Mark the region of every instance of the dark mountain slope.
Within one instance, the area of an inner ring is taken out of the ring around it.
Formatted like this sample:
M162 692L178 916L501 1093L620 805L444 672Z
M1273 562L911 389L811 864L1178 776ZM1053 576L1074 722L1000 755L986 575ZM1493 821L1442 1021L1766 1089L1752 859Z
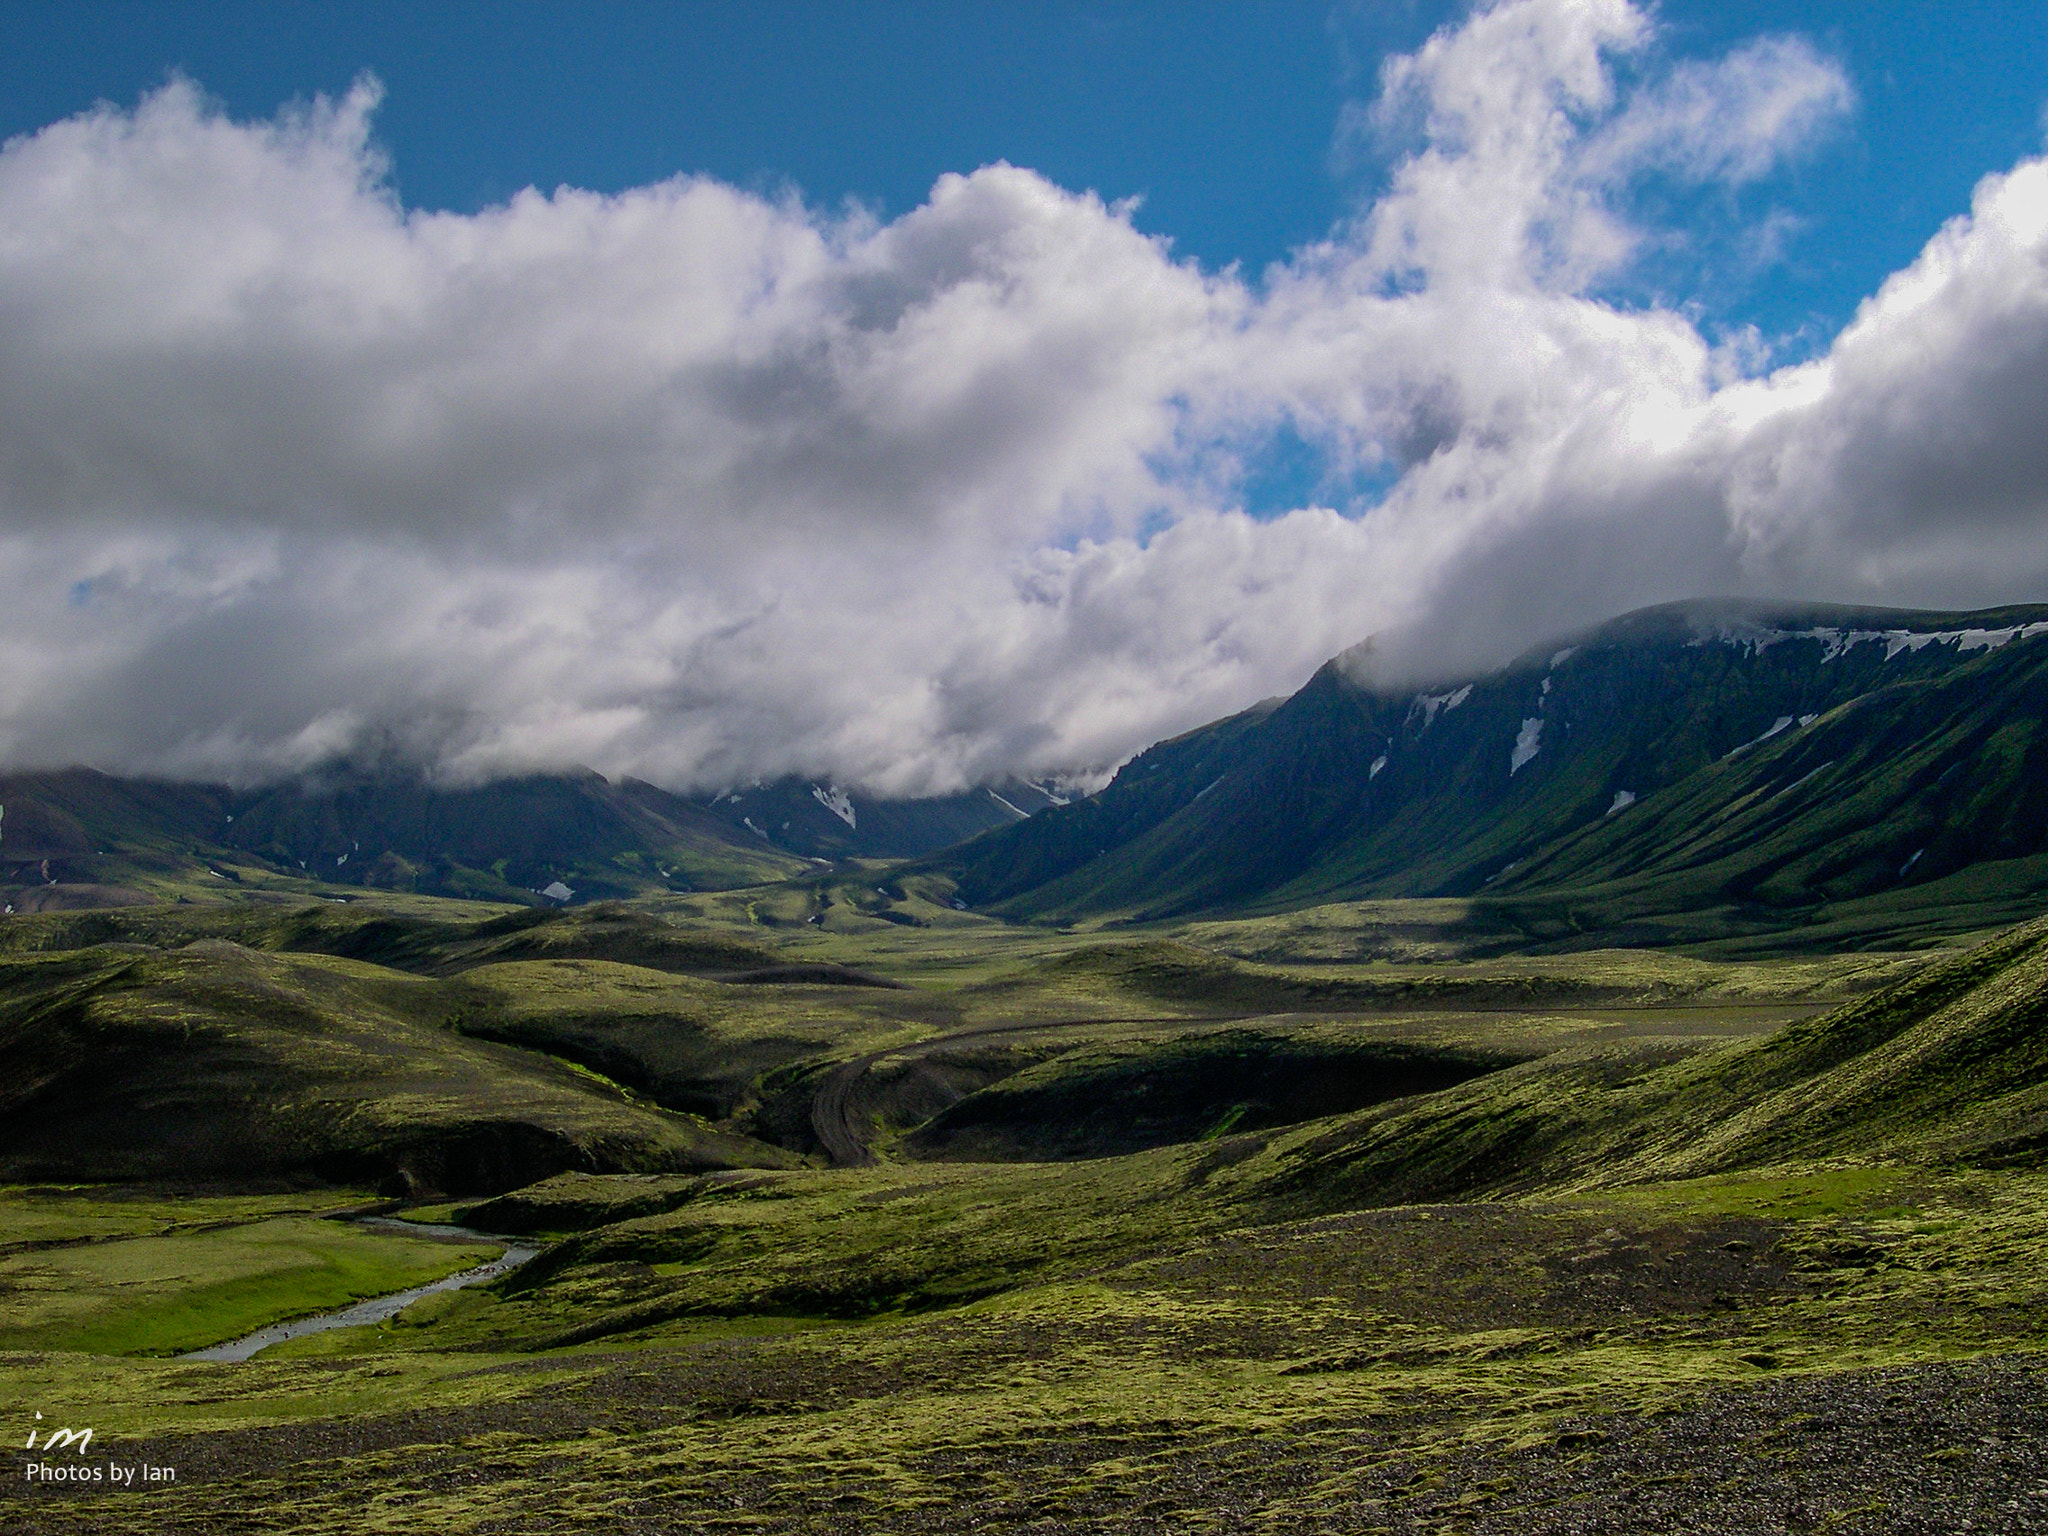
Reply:
M1780 736L1708 766L1623 814L1604 817L1541 849L1497 880L1500 895L1568 886L1610 906L1665 899L1686 891L1778 907L1845 901L1925 887L1988 864L2031 860L2048 848L2048 648L2032 642L1959 665L1949 675L1881 685Z
M971 876L962 883L980 901L1048 885L1110 851L1129 845L1202 796L1202 787L1216 782L1246 749L1246 742L1279 704L1273 701L1148 749L1123 770L1105 792L1040 814L1027 823L983 838L939 864L943 867L998 873L995 883Z
M1023 819L1057 801L1048 787L1014 783L949 797L893 802L869 800L793 780L725 795L708 805L629 777L613 782L589 771L519 777L476 786L441 786L404 772L335 770L256 790L120 779L85 769L0 776L0 900L17 912L103 907L181 894L180 881L234 880L234 866L250 864L320 884L525 903L558 882L578 900L598 900L670 890L713 890L770 882L806 873L814 860L919 856Z
M341 772L254 791L120 778L78 768L0 776L0 898L15 912L118 905L181 894L190 881L235 880L235 865L261 867L316 883L520 902L558 880L588 899L666 889L716 889L787 877L806 866L681 797L629 778L614 784L593 773L536 776L473 787L438 787L410 775Z
M200 939L224 941L258 951L323 955L369 963L418 975L451 976L482 965L527 960L601 960L688 975L749 977L790 969L774 951L727 934L680 928L646 915L608 904L559 910L529 909L481 920L444 919L389 913L365 906L310 903L293 909L239 904L127 907L116 910L25 915L0 927L0 955L36 955L110 944L174 948Z
M2039 755L2048 718L2048 608L1964 615L1688 603L1640 612L1455 688L1391 696L1354 680L1357 663L1331 662L1297 695L1260 717L1229 720L1140 755L1096 798L974 841L944 860L968 901L1020 916L1171 916L1230 907L1276 909L1361 897L1487 894L1502 899L1636 880L1614 903L1805 905L1854 897L2048 849Z
M614 784L593 772L503 780L475 787L443 788L415 779L363 774L292 783L247 798L230 821L213 830L218 842L329 882L494 899L524 899L558 881L590 897L621 896L652 887L721 888L785 877L803 868L797 860L748 836L683 798L629 777Z
M189 785L120 779L82 767L55 771L0 774L0 891L20 909L68 904L61 898L31 903L25 896L57 889L82 900L70 904L108 905L148 899L128 882L191 868L193 847L218 833L231 809L232 793L223 786Z
M959 843L988 830L1010 826L1054 804L1066 803L1047 786L1014 780L949 796L887 801L840 790L829 783L786 779L720 794L706 808L733 829L743 829L760 842L810 858L916 858Z

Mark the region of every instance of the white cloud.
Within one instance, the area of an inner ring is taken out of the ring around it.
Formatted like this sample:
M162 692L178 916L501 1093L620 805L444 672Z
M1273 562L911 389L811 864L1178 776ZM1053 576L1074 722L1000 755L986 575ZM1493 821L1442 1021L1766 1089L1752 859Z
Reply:
M1969 216L1952 221L1911 265L1866 302L1824 359L1726 392L1712 414L1727 439L1730 519L1751 568L1783 580L1830 567L1873 594L1899 587L1962 603L1996 595L2039 594L2048 574L2048 336L2048 161L2036 159L1979 183Z
M1579 158L1589 172L1625 176L1646 169L1668 169L1699 179L1738 185L1763 177L1783 161L1807 151L1854 107L1856 93L1841 68L1798 37L1772 37L1753 42L1716 61L1685 61L1635 95L1626 107L1587 140Z
M408 213L393 200L369 135L375 89L264 125L227 122L186 85L54 126L0 149L0 760L261 778L344 753L395 752L464 776L578 761L685 785L800 772L902 793L1112 762L1147 741L1296 685L1319 660L1378 629L1377 666L1449 671L1638 603L1708 591L1966 603L2043 595L2048 376L2048 169L2032 161L2001 177L1811 365L1758 379L1675 310L1619 308L1594 296L1656 233L1631 226L1622 190L1640 173L1740 184L1804 149L1851 103L1841 70L1798 40L1768 39L1711 62L1658 63L1651 23L1625 0L1512 0L1387 66L1377 132L1415 135L1384 196L1356 221L1256 284L1175 261L1115 208L1005 165L942 179L924 206L886 226L687 178L614 196L527 193L474 216ZM1232 466L1284 421L1343 462L1398 475L1381 503L1256 521L1233 510Z

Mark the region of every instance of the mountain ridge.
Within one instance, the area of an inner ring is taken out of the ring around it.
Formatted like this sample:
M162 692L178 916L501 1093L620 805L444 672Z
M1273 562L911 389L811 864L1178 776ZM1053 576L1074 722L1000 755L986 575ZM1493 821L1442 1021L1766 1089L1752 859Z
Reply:
M338 765L284 782L240 790L225 785L121 778L84 767L0 774L0 904L21 912L141 903L257 881L309 894L330 890L417 894L504 903L612 899L681 891L728 889L800 877L843 859L900 858L927 854L1055 802L1053 791L1021 784L902 802L879 802L800 779L752 786L703 801L627 776L612 781L588 769L510 777L475 786L438 786L419 774Z
M1447 896L1501 900L1586 891L1608 907L1764 906L1783 913L2048 853L2048 804L2040 790L2048 748L2048 606L1954 612L1698 601L1648 608L1533 649L1493 672L1419 691L1376 683L1355 650L1328 662L1292 697L1258 717L1235 716L1140 753L1092 800L983 837L932 861L976 908L1020 919L1155 921L1234 911L1282 911L1329 901ZM1743 847L1692 845L1717 817L1747 831ZM2048 875L2026 871L2025 890L2048 890Z
M1300 690L1147 747L1095 795L1070 800L1053 785L1008 781L951 796L888 803L795 777L694 797L583 770L450 789L417 777L342 768L257 790L119 779L84 768L0 776L0 896L19 911L225 894L405 893L511 903L628 898L809 879L846 860L908 861L903 872L936 875L955 904L1007 920L1153 923L1381 899L1460 898L1533 943L1679 944L1817 924L1855 907L1854 936L1965 931L2031 917L2048 896L2048 605L1957 612L1697 599L1640 610L1536 647L1489 673L1416 688L1381 677L1369 643L1331 658Z

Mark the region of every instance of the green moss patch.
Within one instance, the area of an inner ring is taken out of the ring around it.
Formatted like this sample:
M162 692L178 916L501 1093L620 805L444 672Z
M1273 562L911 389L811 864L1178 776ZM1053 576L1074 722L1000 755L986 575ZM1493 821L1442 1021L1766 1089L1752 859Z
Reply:
M392 1236L333 1221L289 1216L237 1221L208 1230L173 1230L160 1235L119 1238L11 1254L0 1260L0 1348L120 1354L172 1354L232 1339L275 1321L331 1310L364 1298L409 1288L474 1265L497 1253L497 1248Z

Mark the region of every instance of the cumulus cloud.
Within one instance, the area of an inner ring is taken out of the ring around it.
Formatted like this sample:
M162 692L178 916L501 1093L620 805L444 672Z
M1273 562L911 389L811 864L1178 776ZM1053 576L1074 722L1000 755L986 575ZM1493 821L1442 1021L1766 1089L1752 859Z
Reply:
M473 216L403 209L372 141L376 87L255 124L228 121L186 83L10 141L0 162L0 761L255 779L380 754L465 778L576 762L700 788L794 771L894 794L944 790L1000 774L1098 770L1148 741L1285 689L1370 631L1388 677L1449 673L1639 603L1712 591L1957 604L2040 596L2048 582L2048 165L2004 173L1812 363L1757 374L1754 350L1710 345L1689 314L1602 297L1662 232L1632 223L1627 188L1645 174L1733 187L1808 149L1854 102L1840 67L1797 39L1763 39L1716 61L1658 62L1653 23L1627 0L1504 0L1387 66L1366 130L1405 145L1384 193L1352 221L1256 281L1178 261L1120 208L1004 164L941 179L923 206L886 225L688 177L615 195L527 192ZM1236 506L1236 476L1281 428L1390 487L1372 502L1252 519Z

